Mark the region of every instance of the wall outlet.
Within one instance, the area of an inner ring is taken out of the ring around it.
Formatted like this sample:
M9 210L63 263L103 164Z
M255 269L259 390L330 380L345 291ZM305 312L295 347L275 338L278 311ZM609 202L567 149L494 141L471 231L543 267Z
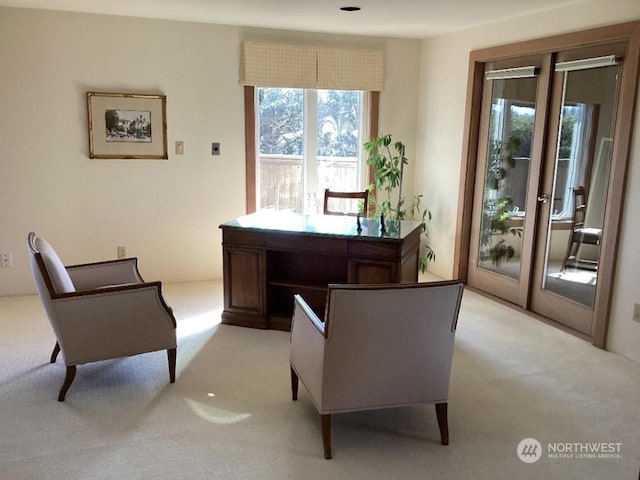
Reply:
M0 253L0 268L8 268L12 267L12 254L10 253Z
M635 303L634 305L633 316L633 320L640 323L640 305L639 303Z
M126 250L126 246L118 246L117 249L117 258L120 259L126 258L127 255Z
M220 155L220 143L216 142L212 143L212 155Z

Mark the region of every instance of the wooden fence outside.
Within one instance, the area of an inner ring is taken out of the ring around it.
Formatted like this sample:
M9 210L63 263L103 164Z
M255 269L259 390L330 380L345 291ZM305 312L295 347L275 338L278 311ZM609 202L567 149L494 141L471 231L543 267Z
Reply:
M261 155L259 159L260 184L259 201L259 208L288 209L300 213L304 212L303 161L302 156L290 155ZM317 198L309 199L308 204L316 206L318 213L322 208L322 200L325 188L330 188L337 191L352 191L357 189L357 157L318 157L318 183Z

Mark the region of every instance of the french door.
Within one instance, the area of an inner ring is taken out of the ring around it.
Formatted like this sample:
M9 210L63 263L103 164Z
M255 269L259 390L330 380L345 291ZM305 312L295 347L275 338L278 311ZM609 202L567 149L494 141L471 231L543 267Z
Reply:
M549 92L549 60L542 57L532 57L503 62L488 62L483 94L473 215L468 281L470 285L526 308L528 302L536 226L536 196L542 165L544 128Z
M593 335L594 307L602 263L601 256L605 234L605 219L611 185L612 147L615 140L622 64L625 52L624 45L612 45L605 48L586 49L558 54L554 68L548 140L545 161L546 169L538 198L539 204L539 228L534 261L531 295L531 310L558 321L571 328L589 336Z
M637 55L628 55L628 42L601 42L589 47L557 49L538 54L486 61L476 65L476 73L483 78L476 80L480 111L477 127L477 146L469 152L477 157L471 163L475 166L467 270L467 280L469 285L549 318L593 339L594 343L604 346L609 302L629 140L628 126L633 110L632 99L637 87Z

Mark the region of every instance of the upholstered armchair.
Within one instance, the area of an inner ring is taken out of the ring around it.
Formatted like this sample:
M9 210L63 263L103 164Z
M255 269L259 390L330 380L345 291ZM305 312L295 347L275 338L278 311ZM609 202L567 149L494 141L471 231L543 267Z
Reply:
M54 364L61 351L66 365L66 375L58 397L58 401L64 401L67 392L75 377L76 365L167 349L170 382L175 383L176 349L176 322L172 312L163 299L160 282L144 282L137 269L137 258L132 258L65 267L49 243L31 232L27 240L32 272L36 288L49 319L57 340L50 361Z
M459 282L436 282L432 283L382 285L329 285L324 323L299 295L295 296L290 346L291 385L293 400L297 400L299 379L303 383L321 416L322 433L325 459L331 459L331 415L344 412L406 406L425 403L434 403L442 444L449 444L447 412L450 376L456 327L464 285Z

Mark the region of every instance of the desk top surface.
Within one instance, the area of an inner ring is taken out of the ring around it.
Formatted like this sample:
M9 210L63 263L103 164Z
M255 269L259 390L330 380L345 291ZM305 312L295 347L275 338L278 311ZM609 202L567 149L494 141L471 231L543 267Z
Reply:
M269 232L296 233L325 236L352 237L357 237L365 239L377 239L402 240L421 227L422 223L415 221L403 221L385 220L385 232L382 231L380 219L360 218L361 230L358 232L357 218L352 216L326 215L305 215L282 211L275 211L265 210L238 218L220 225L221 229L237 229Z

